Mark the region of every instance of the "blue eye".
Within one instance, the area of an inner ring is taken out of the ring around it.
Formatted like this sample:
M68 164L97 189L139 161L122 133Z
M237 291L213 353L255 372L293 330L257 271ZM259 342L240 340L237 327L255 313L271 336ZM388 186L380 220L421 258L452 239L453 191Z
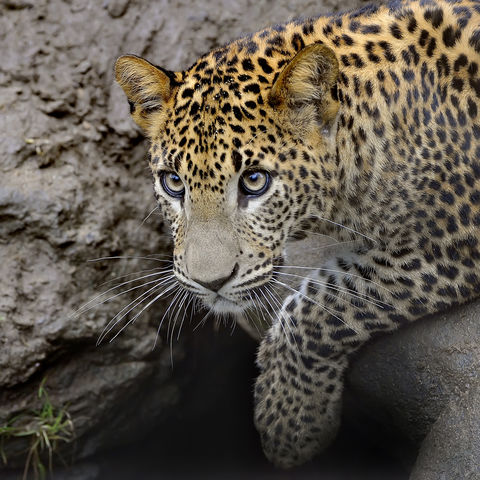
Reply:
M184 184L179 175L173 172L161 172L160 177L161 185L167 194L175 198L182 198L184 194L185 190Z
M255 196L259 196L266 192L270 184L270 176L267 171L258 170L256 171L247 171L242 174L240 178L240 188L245 195Z

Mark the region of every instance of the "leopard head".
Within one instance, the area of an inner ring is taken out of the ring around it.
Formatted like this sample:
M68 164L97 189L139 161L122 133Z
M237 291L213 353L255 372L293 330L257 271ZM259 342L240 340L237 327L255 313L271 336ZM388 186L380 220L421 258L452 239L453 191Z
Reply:
M118 58L115 69L116 79L128 97L133 118L150 140L150 165L154 181L155 194L164 215L170 223L174 240L174 274L181 285L197 295L207 307L220 314L239 313L250 307L257 291L268 285L272 278L275 264L281 260L286 241L310 214L324 215L331 206L330 195L337 187L335 135L339 105L336 95L338 64L334 53L324 45L314 44L303 48L286 59L268 59L250 54L238 42L203 57L185 72L171 72L153 65L141 58L129 55Z

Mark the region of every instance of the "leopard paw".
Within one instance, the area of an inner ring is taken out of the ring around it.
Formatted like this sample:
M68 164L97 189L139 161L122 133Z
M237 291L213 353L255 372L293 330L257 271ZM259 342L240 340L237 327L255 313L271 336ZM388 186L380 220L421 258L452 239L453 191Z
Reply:
M277 352L277 356L268 355L269 361L267 367L257 379L255 390L255 425L260 434L264 452L268 459L277 466L283 468L290 468L306 462L328 446L335 437L340 423L341 385L338 379L336 386L328 377L331 367L321 368L314 381L306 372L299 372L298 366L284 362L285 358Z

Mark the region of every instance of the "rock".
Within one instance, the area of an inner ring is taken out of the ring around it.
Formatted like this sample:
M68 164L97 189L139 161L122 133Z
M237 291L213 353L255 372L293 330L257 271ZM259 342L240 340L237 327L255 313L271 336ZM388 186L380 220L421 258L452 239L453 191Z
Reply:
M414 446L420 446L420 452L411 478L417 480L465 478L479 478L480 452L479 444L480 432L480 407L478 394L480 385L480 300L445 313L423 319L391 335L380 338L362 351L354 363L348 377L349 394L355 398L355 408L361 409L370 422L379 423L409 439Z
M125 14L130 2L130 0L109 0L107 3L107 7L106 7L109 13L113 18L117 18L120 17Z
M480 383L477 377L466 392L459 394L452 398L432 427L422 444L417 460L410 479L415 480L445 480L454 479L477 480L480 476Z

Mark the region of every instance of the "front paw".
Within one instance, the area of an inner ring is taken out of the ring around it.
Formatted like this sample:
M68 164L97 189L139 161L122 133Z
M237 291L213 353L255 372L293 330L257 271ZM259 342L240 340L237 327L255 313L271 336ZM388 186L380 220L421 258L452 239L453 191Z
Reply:
M259 352L259 365L263 371L256 381L255 392L255 425L260 434L264 452L268 459L278 467L287 468L299 465L309 460L329 445L336 435L339 426L340 414L341 375L334 367L321 365L316 360L309 364L310 370L304 364L293 361L295 356L285 348L278 351L274 342L264 341ZM332 379L334 370L336 380Z

